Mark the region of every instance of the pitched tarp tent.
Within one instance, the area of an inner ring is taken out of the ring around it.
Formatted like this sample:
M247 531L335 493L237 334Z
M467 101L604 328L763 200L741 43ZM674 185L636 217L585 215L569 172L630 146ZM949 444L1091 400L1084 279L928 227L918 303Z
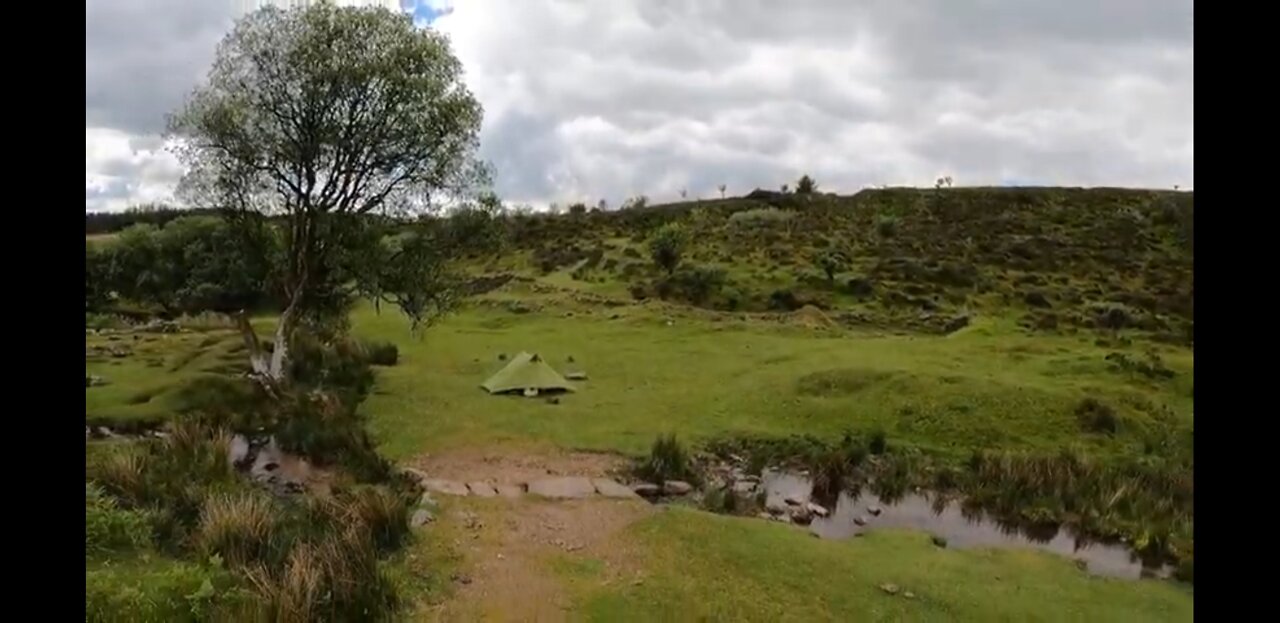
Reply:
M532 393L548 393L562 391L574 391L568 381L541 359L538 355L525 352L521 352L510 360L506 365L482 384L482 388L493 394L516 392Z

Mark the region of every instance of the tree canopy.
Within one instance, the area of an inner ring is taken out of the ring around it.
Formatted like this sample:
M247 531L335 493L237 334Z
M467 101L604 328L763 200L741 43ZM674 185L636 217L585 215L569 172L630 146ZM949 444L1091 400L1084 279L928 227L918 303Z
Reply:
M269 361L245 320L242 324L256 374L274 381L283 379L291 336L300 322L308 318L343 316L352 298L363 294L398 305L418 323L427 322L443 309L453 280L444 278L453 247L436 220L419 220L420 227L389 240L386 216L433 210L443 203L464 201L487 180L486 170L475 157L482 110L462 81L462 68L442 34L415 27L409 17L382 9L338 7L325 3L298 10L262 9L243 18L220 44L208 78L170 120L170 132L187 172L178 190L194 206L219 208L228 216L228 222L246 237L263 225L262 215L279 215L282 254L277 271L283 304Z

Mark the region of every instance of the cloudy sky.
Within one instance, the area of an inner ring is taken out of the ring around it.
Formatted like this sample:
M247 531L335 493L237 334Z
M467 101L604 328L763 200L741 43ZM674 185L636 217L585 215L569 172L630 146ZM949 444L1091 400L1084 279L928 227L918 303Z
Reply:
M497 189L507 201L536 203L608 200L612 206L637 193L667 201L686 188L691 196L712 196L721 182L733 193L778 186L808 172L828 191L851 192L870 185L928 185L940 175L952 175L958 185L1003 184L1193 187L1192 0L680 0L401 0L420 23L447 32L467 70L466 81L485 107L481 154L497 167ZM232 24L233 0L86 0L86 210L116 209L169 198L181 171L159 141L166 116L205 74L216 44Z

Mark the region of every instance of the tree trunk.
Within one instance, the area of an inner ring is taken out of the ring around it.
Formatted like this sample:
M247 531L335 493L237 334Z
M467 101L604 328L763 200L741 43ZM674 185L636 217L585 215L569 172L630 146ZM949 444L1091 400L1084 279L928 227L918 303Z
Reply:
M297 321L298 302L301 297L295 295L288 306L280 316L273 339L272 352L268 355L260 342L249 321L247 314L242 311L237 317L238 325L247 348L252 377L269 389L283 385L287 382L287 368L289 361L289 348Z

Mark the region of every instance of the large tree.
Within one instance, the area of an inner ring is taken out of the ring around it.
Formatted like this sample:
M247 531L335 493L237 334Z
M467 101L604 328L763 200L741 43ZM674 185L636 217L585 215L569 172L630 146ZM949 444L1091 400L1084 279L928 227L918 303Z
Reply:
M191 204L224 210L232 223L246 232L266 226L265 214L282 225L284 254L277 272L283 301L270 355L261 346L244 316L241 322L255 375L271 384L285 380L290 343L301 321L336 300L358 294L396 303L417 322L446 307L451 291L439 273L448 238L431 219L421 232L387 242L388 216L434 208L443 200L459 200L487 176L474 156L483 110L462 82L462 68L442 34L415 27L408 16L381 9L343 8L323 3L302 10L263 9L240 20L219 46L208 78L169 121L177 152L187 171L179 190Z

